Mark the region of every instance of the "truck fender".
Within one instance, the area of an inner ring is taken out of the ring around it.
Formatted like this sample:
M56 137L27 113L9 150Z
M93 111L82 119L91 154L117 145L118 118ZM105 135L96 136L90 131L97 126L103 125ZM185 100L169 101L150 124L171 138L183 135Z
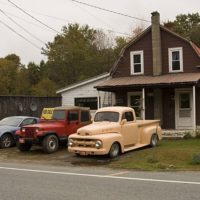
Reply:
M51 131L43 133L43 135L39 138L43 138L49 135L55 135L58 139L59 141L59 138L56 132L52 132Z
M109 143L108 145L107 143L107 148L109 145L108 151L108 153L113 143L115 143L115 142L119 144L120 148L120 153L123 153L124 152L123 139L121 136L122 135L118 133L116 134L117 133L112 133L111 139L112 138Z
M150 144L151 137L153 134L157 134L157 126L152 126L148 127L145 127L143 130L142 134L141 138L142 136L142 142L143 140L145 144Z

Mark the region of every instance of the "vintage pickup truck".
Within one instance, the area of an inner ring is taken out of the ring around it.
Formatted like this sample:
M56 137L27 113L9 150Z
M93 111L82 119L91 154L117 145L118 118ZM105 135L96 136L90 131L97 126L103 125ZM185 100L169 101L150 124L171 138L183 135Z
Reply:
M149 145L152 147L155 147L162 136L161 135L162 132L159 123L161 122L158 120L136 120L135 112L132 108L128 107L121 107L115 106L113 107L107 107L99 109L95 114L94 119L92 124L88 125L77 130L77 133L70 135L68 141L68 151L74 153L78 155L103 155L108 154L111 158L118 157L119 153L123 153L131 150Z
M33 125L24 126L16 133L18 138L17 146L20 151L28 151L34 145L41 145L45 153L51 153L55 152L58 148L59 144L63 143L67 144L67 140L69 135L76 132L78 128L87 125L91 122L91 117L89 108L85 108L73 106L65 106L61 107L54 108L51 120L41 120L41 122L37 124Z

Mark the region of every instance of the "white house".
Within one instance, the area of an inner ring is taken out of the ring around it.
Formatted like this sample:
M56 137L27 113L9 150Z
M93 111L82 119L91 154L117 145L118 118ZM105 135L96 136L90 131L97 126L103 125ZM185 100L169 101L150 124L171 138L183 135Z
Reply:
M104 73L97 76L88 79L68 86L64 88L60 89L55 93L60 94L61 94L62 98L62 105L70 105L86 107L90 107L90 108L93 114L98 108L108 106L115 104L114 99L115 101L115 97L112 92L108 92L98 91L94 86L98 85L102 82L110 78L109 73Z

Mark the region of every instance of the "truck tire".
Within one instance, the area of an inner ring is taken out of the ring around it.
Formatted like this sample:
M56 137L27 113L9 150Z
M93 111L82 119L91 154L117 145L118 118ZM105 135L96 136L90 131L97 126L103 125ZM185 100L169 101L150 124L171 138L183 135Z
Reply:
M31 143L27 143L21 144L22 143L17 143L17 146L20 151L23 152L29 151L31 149L32 145Z
M153 134L151 137L150 144L151 147L153 147L157 146L158 141L159 139L158 140L158 135L157 134Z
M43 140L43 144L42 142L44 152L48 153L52 153L56 152L58 148L58 144L59 144L57 136L52 134L53 135L50 135L46 136Z
M108 154L110 158L114 158L118 156L120 152L120 147L118 143L116 142L114 143L113 143L110 149L109 154Z
M14 140L11 134L5 133L7 134L2 135L0 139L0 148L7 148L11 147L14 143Z

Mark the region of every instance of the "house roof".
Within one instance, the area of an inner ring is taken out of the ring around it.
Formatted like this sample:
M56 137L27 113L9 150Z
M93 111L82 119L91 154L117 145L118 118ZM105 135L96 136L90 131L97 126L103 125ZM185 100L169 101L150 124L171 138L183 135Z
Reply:
M110 73L106 73L108 72L101 74L91 78L84 80L74 84L68 85L67 87L63 88L60 89L56 91L57 95L59 93L64 93L62 92L68 91L75 88L82 86L86 84L94 82L102 79L105 78L109 77Z
M178 73L174 74L168 74L157 76L134 76L126 77L114 78L107 80L100 84L94 87L100 90L111 88L128 87L139 87L152 86L156 85L156 86L160 85L161 86L179 84L197 84L200 79L200 73Z

